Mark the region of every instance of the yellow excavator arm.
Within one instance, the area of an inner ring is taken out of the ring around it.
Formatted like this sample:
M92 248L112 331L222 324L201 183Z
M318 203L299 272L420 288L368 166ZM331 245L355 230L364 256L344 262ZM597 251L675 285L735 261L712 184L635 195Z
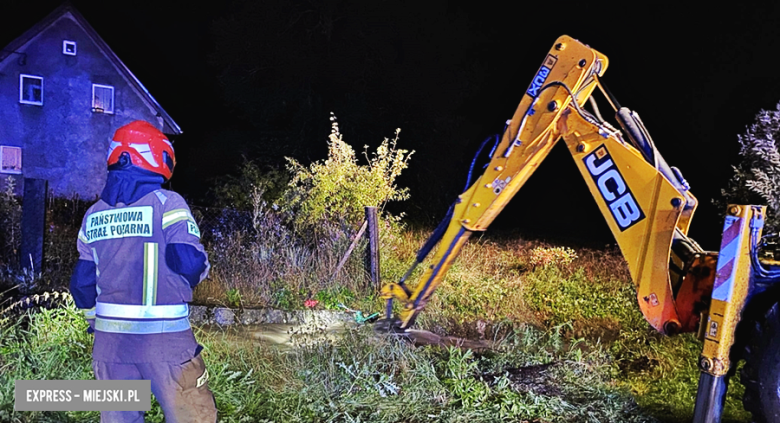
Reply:
M562 36L554 43L525 93L485 171L473 185L460 195L446 217L418 254L415 266L421 263L438 241L439 247L430 265L413 288L406 286L406 279L413 273L414 265L398 283L389 283L382 288L381 295L387 302L387 318L377 322L377 331L404 331L412 325L472 233L486 229L533 173L560 139L564 141L627 261L636 288L638 304L646 320L657 330L666 334L697 331L704 344L699 363L701 374L694 412L694 423L718 423L723 407L736 331L747 303L757 291L754 283L756 275L771 281L780 281L780 271L763 268L757 252L761 237L766 207L750 205L729 205L719 252L704 251L686 235L697 203L680 171L666 164L637 114L618 104L600 80L608 65L607 56L568 36ZM603 120L591 95L598 86L615 110L620 131ZM393 301L399 301L401 308L398 318L393 317ZM767 390L780 392L780 381L771 380L778 386ZM593 114L583 107L590 100ZM576 206L572 206L571 217L577 218Z
M689 313L681 316L675 306L673 284L670 275L670 259L673 242L682 246L692 255L704 253L695 243L687 238L688 225L697 203L680 174L666 165L635 114L625 109L619 110L618 119L630 135L627 140L619 130L583 109L609 64L606 56L568 36L562 36L553 45L524 95L483 175L458 198L436 254L414 289L409 289L403 281L384 285L381 296L388 300L388 314L393 299L402 305L397 326L402 330L409 327L426 304L472 232L485 230L524 184L560 139L564 140L629 264L631 275L637 287L638 300L644 316L653 327L665 334L694 327L700 316ZM679 271L685 266L686 257L677 259L679 267L674 283L678 286L683 278ZM575 219L577 210L573 207L571 213Z

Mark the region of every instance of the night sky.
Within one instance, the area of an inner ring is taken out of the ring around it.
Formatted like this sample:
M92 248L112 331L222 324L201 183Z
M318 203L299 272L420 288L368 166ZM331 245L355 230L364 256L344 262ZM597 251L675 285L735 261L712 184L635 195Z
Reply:
M668 164L679 167L700 201L690 234L706 249L717 249L722 222L711 200L718 197L738 159L737 137L760 109L774 109L780 98L780 10L778 5L709 9L663 5L610 7L605 4L544 2L505 7L496 2L318 1L289 0L200 2L170 1L71 1L185 132L175 143L179 164L171 184L195 203L208 201L204 191L215 177L235 171L243 156L270 167L283 167L285 155L305 163L325 157L330 111L338 116L344 139L359 151L365 143L373 147L401 127L400 147L417 150L399 184L411 188L412 200L394 207L421 221L441 219L449 203L463 190L469 163L482 140L503 130L551 45L559 35L569 34L608 56L610 63L603 80L621 103L639 113ZM490 233L516 229L526 234L600 246L614 241L562 141L494 224ZM59 5L58 1L5 0L0 18L0 44L5 45ZM611 114L602 101L602 115Z

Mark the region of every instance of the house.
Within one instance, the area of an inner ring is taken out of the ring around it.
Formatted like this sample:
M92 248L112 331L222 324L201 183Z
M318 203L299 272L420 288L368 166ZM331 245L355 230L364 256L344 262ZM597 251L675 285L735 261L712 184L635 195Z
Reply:
M111 136L118 127L137 119L148 120L171 138L181 134L181 129L71 3L66 2L9 44L0 50L0 188L4 188L8 175L17 179L17 194L22 192L23 178L46 179L52 195L63 197L77 196L83 199L93 199L100 193L106 178L106 156Z

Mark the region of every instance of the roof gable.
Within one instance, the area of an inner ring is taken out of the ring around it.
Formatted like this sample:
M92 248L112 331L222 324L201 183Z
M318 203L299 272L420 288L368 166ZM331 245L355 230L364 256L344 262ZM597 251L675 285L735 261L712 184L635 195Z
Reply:
M62 19L69 19L79 26L116 70L146 103L163 121L163 132L172 135L178 135L183 132L178 125L154 98L144 86L118 57L108 45L70 2L66 1L52 12L5 47L0 52L0 65L7 60L24 60L18 56L19 52L24 54L24 49L47 29Z

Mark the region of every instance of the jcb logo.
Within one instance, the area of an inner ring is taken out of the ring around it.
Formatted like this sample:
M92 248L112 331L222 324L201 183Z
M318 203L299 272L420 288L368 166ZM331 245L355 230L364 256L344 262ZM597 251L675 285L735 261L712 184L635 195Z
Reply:
M543 65L539 70L527 92L528 95L535 98L538 94L550 72L549 68Z
M537 97L547 78L551 70L557 62L558 58L555 56L549 54L533 80L531 85L527 91L527 94L534 98Z
M646 217L642 211L608 152L603 145L584 158L585 165L597 186L602 197L608 206L612 215L622 232Z

